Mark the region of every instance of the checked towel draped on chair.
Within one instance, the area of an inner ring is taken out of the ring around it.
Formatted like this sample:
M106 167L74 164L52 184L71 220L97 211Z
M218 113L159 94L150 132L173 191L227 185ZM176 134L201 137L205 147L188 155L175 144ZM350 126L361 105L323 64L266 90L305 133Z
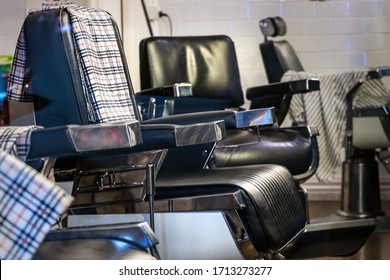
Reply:
M0 127L0 259L31 259L49 231L56 222L64 211L69 207L72 201L72 197L51 181L23 162L29 150L30 144L30 133L38 127L32 126L26 127Z
M73 39L78 50L77 52L79 63L80 72L84 73L82 82L85 100L87 105L89 122L96 123L123 121L135 118L133 107L129 102L129 96L130 94L125 74L123 68L121 55L116 43L116 37L112 25L112 19L107 13L97 9L88 8L75 5L68 5L61 8L67 10L70 15L71 24L65 28L73 28ZM27 58L24 34L24 29L22 28L17 42L12 70L10 74L7 90L7 99L20 102L33 102L33 95L30 91L29 83L30 79L30 72L34 69L28 69L27 64ZM83 24L84 19L87 23L91 22L94 24ZM51 7L47 9L55 9L59 7ZM64 30L58 30L59 33ZM115 93L111 93L114 89Z

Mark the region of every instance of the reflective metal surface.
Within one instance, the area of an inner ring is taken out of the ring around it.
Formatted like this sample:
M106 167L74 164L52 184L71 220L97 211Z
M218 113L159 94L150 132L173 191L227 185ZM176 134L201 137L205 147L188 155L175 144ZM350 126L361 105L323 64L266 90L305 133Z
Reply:
M99 259L106 260L111 259L115 260L124 259L160 259L155 247L158 243L157 238L152 230L146 222L135 222L131 223L95 226L76 227L72 228L57 229L50 231L41 245L33 259L79 259Z
M77 151L81 152L84 151L91 151L118 148L122 148L131 147L136 145L142 143L142 138L140 130L140 123L137 121L130 121L132 122L120 123L107 123L95 124L84 126L68 126L69 134Z
M192 96L193 94L192 88L192 84L188 83L175 83L173 86L173 90L175 98L176 97L185 97Z
M228 193L224 193L212 195L204 195L189 197L184 197L165 199L156 198L154 205L155 212L176 212L214 210L241 209L245 208L241 192L230 192ZM74 207L72 209L72 214L89 214L93 213L104 214L113 214L136 213L149 213L149 207L148 202L141 202L127 203L120 203L108 205L93 205Z
M87 159L78 161L72 194L75 199L70 209L82 205L112 204L125 202L129 203L135 201L143 201L147 193L147 184L150 178L147 178L147 169L148 165L153 164L154 168L154 172L153 176L156 176L166 155L166 150L156 150L154 151L143 152L126 155Z
M235 242L237 247L242 255L246 259L260 259L262 253L258 252L255 248L252 242L248 236L236 210L226 210L222 212L227 223L231 234Z
M225 125L223 121L214 121L216 122L203 123L191 125L180 125L175 128L175 135L177 146L184 146L198 144L214 142L220 141L226 137Z
M235 113L236 115L236 127L239 128L243 128L260 126L273 125L276 121L275 113L275 109L273 108L264 108L262 109L255 109L243 111L239 111Z

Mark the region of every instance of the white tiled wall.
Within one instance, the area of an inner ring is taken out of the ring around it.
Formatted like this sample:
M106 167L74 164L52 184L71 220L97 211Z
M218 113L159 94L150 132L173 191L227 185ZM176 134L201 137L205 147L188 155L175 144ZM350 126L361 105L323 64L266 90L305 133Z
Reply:
M258 26L259 19L270 16L281 16L286 20L288 27L286 39L292 43L299 55L306 70L314 72L322 72L368 66L390 65L390 0L329 0L324 2L304 0L145 0L145 2L170 15L173 23L173 35L228 34L236 43L243 87L253 86L266 83L266 80L260 55L258 45L263 39ZM26 13L26 7L30 0L0 0L0 54L12 54L18 33ZM126 17L124 27L127 35L133 39L125 42L136 47L126 48L128 52L137 52L138 37L131 35L143 30L139 36L144 37L148 36L143 17L139 16L135 27L133 22L126 27ZM169 35L168 21L164 18L159 18L153 25L155 35ZM133 60L139 58L137 53L127 53L132 60L130 64L135 89L138 89L138 63ZM142 15L142 9L137 0L123 0L124 4L136 10L134 14ZM100 1L91 1L91 3L103 3L107 1Z
M9 54L13 54L15 47L17 36L19 32L21 26L25 17L25 0L16 0L14 1L0 0L0 55Z
M266 82L258 45L263 39L258 26L259 20L269 16L281 16L286 20L288 28L286 39L293 44L307 71L322 72L368 66L390 65L390 0L331 0L323 2L304 0L157 0L160 9L171 16L174 35L228 34L236 43L243 87L259 85ZM161 17L156 28L158 35L169 35L168 22Z

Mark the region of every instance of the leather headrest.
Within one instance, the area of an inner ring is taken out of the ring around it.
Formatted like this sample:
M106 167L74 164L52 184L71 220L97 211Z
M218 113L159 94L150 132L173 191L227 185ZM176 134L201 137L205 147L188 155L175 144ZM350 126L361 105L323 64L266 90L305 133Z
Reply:
M287 27L285 22L283 18L282 18L278 16L276 17L270 17L260 20L259 25L260 29L262 33L265 37L270 36L274 37L278 36L282 36L286 34L287 30Z

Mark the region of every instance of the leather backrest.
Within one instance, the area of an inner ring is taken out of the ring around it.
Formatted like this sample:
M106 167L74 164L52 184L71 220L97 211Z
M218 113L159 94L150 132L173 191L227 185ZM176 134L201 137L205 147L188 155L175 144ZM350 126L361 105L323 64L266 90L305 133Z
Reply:
M89 118L85 90L89 92L91 88L97 86L111 89L116 86L114 82L108 82L102 85L103 81L98 79L94 81L90 80L83 89L82 79L89 79L80 69L81 62L76 53L74 30L69 12L65 9L51 9L35 12L28 15L24 23L24 33L27 56L27 61L30 73L30 84L34 98L36 124L48 127L70 124L86 124L100 121L94 121ZM111 18L113 32L118 48L119 57L110 58L120 61L115 69L117 75L124 74L126 82L117 91L122 90L122 100L127 100L127 104L133 105L134 114L136 119L140 120L139 113L136 108L133 91L119 32L115 21ZM119 108L113 113L120 119L123 114L118 102L113 98L111 108ZM93 57L94 61L104 64L107 57ZM107 90L103 93L109 93L113 91ZM112 97L110 95L106 100Z
M295 51L289 42L285 40L281 40L279 41L266 41L260 44L260 51L262 56L263 62L269 83L281 82L280 81L283 75L283 74L289 70L304 71L304 69Z
M30 83L34 97L34 104L36 123L47 127L71 124L88 124L86 104L82 95L82 86L76 60L74 53L72 39L70 32L71 28L65 28L61 29L61 26L69 26L70 21L68 13L62 13L58 10L46 10L48 11L37 12L29 15L24 22L24 34L26 43L27 59L31 78Z
M191 83L193 87L193 96L197 97L222 98L231 100L229 107L238 107L244 104L243 94L234 44L230 38L224 35L216 35L214 36L161 37L153 37L142 40L140 44L140 63L141 89L159 87L176 83L185 82Z

